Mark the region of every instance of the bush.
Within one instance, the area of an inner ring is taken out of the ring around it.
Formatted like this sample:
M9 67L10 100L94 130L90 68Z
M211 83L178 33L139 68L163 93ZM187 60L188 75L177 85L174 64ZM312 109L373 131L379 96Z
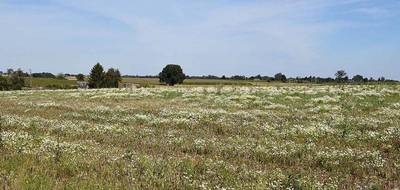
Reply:
M0 75L0 89L1 91L8 90L10 89L10 85L8 80L6 80L8 79Z
M25 85L25 80L22 75L21 77L20 74L17 72L13 73L10 77L9 82L10 80L10 86L11 88L9 89L16 90L21 90Z

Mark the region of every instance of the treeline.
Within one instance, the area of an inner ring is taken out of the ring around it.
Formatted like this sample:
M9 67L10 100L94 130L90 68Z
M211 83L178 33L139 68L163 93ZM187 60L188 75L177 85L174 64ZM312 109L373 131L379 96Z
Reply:
M335 73L333 78L329 77L308 76L304 77L288 78L284 73L278 73L273 76L264 76L258 75L249 77L242 75L236 75L228 77L224 75L220 76L209 75L205 76L189 76L184 74L182 68L178 65L168 65L157 75L148 75L144 76L132 75L124 75L124 77L143 78L159 78L160 82L169 85L182 84L185 79L209 79L232 80L246 80L257 81L274 82L307 83L316 83L320 84L327 83L354 83L358 84L365 83L373 83L377 82L382 83L397 82L397 81L388 79L381 77L377 79L365 77L361 75L355 75L350 78L344 70L340 70ZM82 74L61 74L55 75L48 72L34 73L30 74L19 69L15 70L9 69L5 72L0 72L0 90L19 90L26 86L25 83L25 78L41 78L62 79L66 79L66 77L75 77L77 81L82 81L89 88L117 88L122 81L122 77L120 71L117 69L111 68L106 71L100 63L97 63L91 70L90 75L86 76Z
M259 75L253 76L248 77L243 75L236 75L229 77L222 75L221 77L213 75L199 76L187 76L188 79L211 79L234 80L248 80L255 81L260 80L258 81L275 82L279 82L302 83L356 83L379 82L398 82L395 80L387 79L384 77L380 77L377 79L365 77L361 75L354 75L351 79L344 70L340 70L335 73L334 78L330 77L326 77L310 76L302 77L288 78L282 73L278 73L273 76L263 76Z

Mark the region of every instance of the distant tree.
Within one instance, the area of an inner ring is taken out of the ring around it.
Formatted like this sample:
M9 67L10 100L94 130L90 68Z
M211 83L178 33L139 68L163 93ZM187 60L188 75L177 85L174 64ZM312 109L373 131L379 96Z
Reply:
M92 69L90 74L89 83L89 87L92 88L101 88L105 86L104 84L105 82L105 75L104 70L101 64L99 63L97 63Z
M287 80L286 76L285 75L281 73L277 73L275 76L275 81L286 82Z
M117 88L120 81L121 82L122 80L121 75L119 70L118 69L110 68L105 75L105 87L112 88Z
M231 79L236 80L246 80L246 76L239 75L235 75L231 77Z
M81 74L80 74L76 75L77 82L78 81L84 81L85 77L85 75Z
M20 77L29 77L30 75L28 73L24 72L20 69L18 69L12 73L10 74L18 75Z
M182 66L170 64L166 66L159 75L160 82L166 83L167 84L171 86L173 86L176 84L182 84L184 80L186 77L181 67Z
M226 79L226 76L224 75L220 78L222 79Z
M56 78L56 76L54 74L45 72L41 72L43 73L32 73L32 77L37 78Z
M364 77L360 75L355 75L354 77L353 75L352 81L359 83L364 82Z
M338 71L337 71L335 75L336 79L336 81L340 82L344 82L347 81L346 78L346 76L348 80L347 74L344 70L340 70Z

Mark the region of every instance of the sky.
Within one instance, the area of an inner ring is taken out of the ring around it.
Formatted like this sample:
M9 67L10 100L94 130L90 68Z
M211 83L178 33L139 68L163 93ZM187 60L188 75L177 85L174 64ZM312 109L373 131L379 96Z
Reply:
M106 68L112 67L120 69L123 75L157 75L166 64L180 64L185 73L191 75L265 75L272 76L280 71L290 77L315 75L332 78L337 70L346 70L349 75L359 74L374 78L383 77L400 80L400 0L140 0L0 0L0 70L11 68L19 68L36 72L69 73L81 73L88 74L92 66L99 62Z

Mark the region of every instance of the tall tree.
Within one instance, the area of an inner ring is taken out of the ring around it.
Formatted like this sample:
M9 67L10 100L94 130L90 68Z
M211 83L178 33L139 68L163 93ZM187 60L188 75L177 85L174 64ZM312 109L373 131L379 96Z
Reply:
M117 88L120 81L121 82L122 80L121 75L119 70L117 69L111 68L107 71L105 79L106 87L111 88Z
M285 75L281 73L277 73L275 76L275 81L286 82L287 80L286 76Z
M166 66L159 75L160 82L163 82L171 86L173 86L176 84L182 84L185 79L186 78L180 65L176 65L170 64Z
M336 72L335 76L337 81L340 82L345 82L346 80L347 78L348 80L347 74L344 70L340 70Z
M105 86L105 75L103 67L100 63L97 63L92 69L90 74L89 83L89 87L92 88L101 88Z

